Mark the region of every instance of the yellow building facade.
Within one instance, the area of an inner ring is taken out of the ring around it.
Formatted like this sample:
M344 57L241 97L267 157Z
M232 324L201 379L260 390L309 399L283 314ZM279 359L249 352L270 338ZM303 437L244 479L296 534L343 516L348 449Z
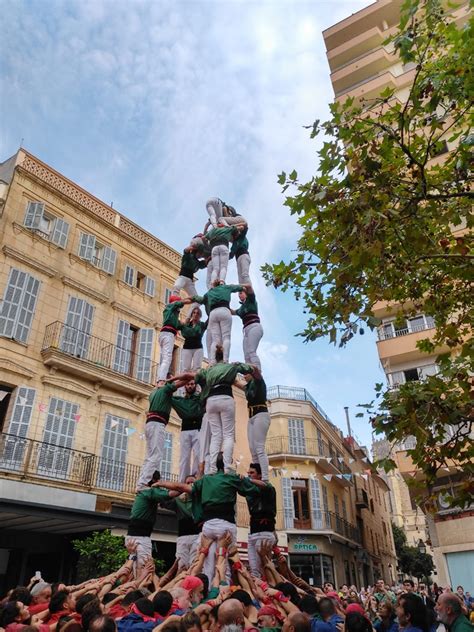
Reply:
M390 525L387 483L372 471L367 454L353 438L344 438L340 430L334 426L322 409L305 389L277 386L268 390L272 422L267 439L267 447L271 468L271 481L277 490L278 506L277 530L286 534L290 564L293 570L311 584L319 585L329 580L338 587L344 584L362 586L372 585L376 579L381 577L392 584L396 577L396 557Z
M393 98L403 103L407 99L415 71L413 63L403 65L395 53L392 43L386 44L386 39L397 31L402 0L379 0L323 31L336 101L343 102L350 96L356 101L378 97L385 88L394 89ZM377 347L381 364L386 374L388 387L395 389L406 381L419 380L437 373L436 356L449 349L438 349L431 355L421 353L416 346L417 341L434 334L434 320L422 312L406 318L396 318L399 306L394 304L378 303L373 307L374 315L381 319L378 335ZM431 508L425 519L429 528L428 544L431 543L437 574L437 581L442 585L474 585L474 520L472 509L449 511L443 508L443 492L454 489L461 474L454 469L441 473L438 483L439 502L435 511ZM408 479L419 476L405 451L413 447L410 437L404 444L395 446L395 457L400 470L391 476L393 511L392 518L397 525L402 522L409 540L424 539L422 525L418 512L411 503L409 510L406 490L401 482L401 477ZM460 27L467 22L470 14L469 3L464 1L452 6L446 5L452 20ZM452 147L447 140L443 153L449 152ZM443 156L439 155L433 161L443 161Z

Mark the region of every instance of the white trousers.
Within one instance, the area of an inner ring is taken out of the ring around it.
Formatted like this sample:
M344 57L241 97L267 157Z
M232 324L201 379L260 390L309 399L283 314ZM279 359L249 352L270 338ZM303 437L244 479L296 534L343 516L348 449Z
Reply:
M184 349L184 347L181 351L181 372L187 372L191 370L197 370L201 368L203 357L203 349Z
M199 435L199 464L205 463L205 468L204 470L205 474L209 474L209 456L210 440L211 436L207 413L205 413L203 417L201 428Z
M269 460L265 449L266 437L270 426L271 420L269 412L260 412L250 418L248 423L247 430L248 442L253 463L259 463L261 468L262 478L265 482L269 480Z
M258 355L257 354L257 349L264 332L261 323L253 323L243 328L243 350L245 362L256 365L261 370L261 363Z
M272 544L276 544L276 539L274 533L270 532L258 532L260 533L249 534L248 539L248 556L251 575L257 577L264 577L264 575L260 557L258 554L258 550L263 542L272 542Z
M175 335L171 332L165 331L161 331L159 335L160 355L160 362L157 376L157 380L166 380L172 363L175 339Z
M138 491L148 488L148 484L152 477L155 470L160 470L161 462L164 448L165 432L165 424L157 421L149 421L145 426L145 430L146 448L145 457L137 484Z
M208 290L212 287L212 273L213 271L212 258L208 263L206 271L207 271L206 280L206 286Z
M210 198L206 203L206 208L210 218L213 227L216 227L218 222L226 226L238 224L246 223L246 219L239 215L235 217L224 217L223 212L223 208L222 201L218 198Z
M189 568L196 558L201 535L199 534L180 536L177 538L176 549L176 558L179 559L178 570L184 567Z
M227 273L228 264L229 258L229 250L228 246L224 245L218 245L213 247L211 252L212 260L212 264L211 283L213 283L217 280L221 281L225 281Z
M221 537L228 531L232 537L232 544L235 544L237 540L237 528L235 524L222 519L217 518L206 521L203 526L202 533L207 537L213 540L211 545L210 545L208 554L205 559L203 567L203 573L206 574L211 585L214 578L215 570L217 546L217 540ZM228 565L226 567L226 576L228 582L230 579L230 569Z
M174 286L172 290L173 294L177 294L180 295L180 291L184 290L190 298L197 295L196 287L192 279L187 278L189 277L179 275L176 280Z
M219 307L214 309L210 312L207 332L211 331L211 343L210 356L211 364L215 364L215 354L217 345L222 345L223 349L223 361L227 363L229 359L231 340L232 318L230 309L226 307Z
M210 474L217 472L216 462L218 454L222 448L225 471L228 471L231 466L232 461L235 437L235 402L232 396L225 395L212 396L207 399L206 410L211 435L209 453L210 462L209 469Z
M137 543L137 547L136 551L137 559L133 565L133 573L135 578L137 577L148 558L152 558L152 542L150 537L146 536L125 536L125 545L130 542L134 541Z
M251 284L251 280L249 274L250 265L251 261L249 254L241 254L237 259L237 266L238 280L239 284Z
M200 431L196 429L197 430L185 430L180 432L180 453L179 476L179 482L184 482L187 476L197 473L199 462L199 454L200 440L199 435Z

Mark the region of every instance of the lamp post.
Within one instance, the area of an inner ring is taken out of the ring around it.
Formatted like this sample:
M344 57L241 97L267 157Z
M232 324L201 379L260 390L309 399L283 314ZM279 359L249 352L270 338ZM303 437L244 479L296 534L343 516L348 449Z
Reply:
M421 554L425 554L426 552L426 546L422 539L420 538L418 542L417 548Z

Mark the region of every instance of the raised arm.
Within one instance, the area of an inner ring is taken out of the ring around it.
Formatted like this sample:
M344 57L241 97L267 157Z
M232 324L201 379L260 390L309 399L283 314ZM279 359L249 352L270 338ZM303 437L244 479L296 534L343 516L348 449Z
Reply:
M191 493L192 486L184 483L177 483L166 481L162 481L160 480L154 483L153 483L151 487L158 487L170 490L171 491L176 491L180 493Z
M189 371L191 372L185 372L181 374L177 375L174 376L166 380L167 383L174 382L183 382L183 385L184 384L194 379L196 372L195 372Z

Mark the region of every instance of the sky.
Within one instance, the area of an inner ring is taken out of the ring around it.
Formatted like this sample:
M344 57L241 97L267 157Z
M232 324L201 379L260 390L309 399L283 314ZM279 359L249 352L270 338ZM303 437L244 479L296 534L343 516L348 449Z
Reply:
M290 217L277 175L295 168L302 179L316 172L319 141L311 140L304 126L326 117L333 96L322 30L369 4L369 0L255 0L0 0L0 11L4 24L0 45L0 162L15 153L20 145L179 251L206 223L205 201L215 195L233 205L248 221L252 277L265 333L259 349L266 383L305 387L338 427L345 428L344 406L349 406L353 430L362 444L371 445L371 430L366 421L355 418L358 404L372 400L374 384L384 380L373 333L355 337L345 349L335 348L326 340L305 344L295 335L304 329L303 307L293 297L265 286L259 270L261 265L292 257L299 233L295 219ZM240 320L233 321L231 361L242 359ZM230 263L228 282L237 281L234 262ZM198 289L204 290L204 278L200 279Z

